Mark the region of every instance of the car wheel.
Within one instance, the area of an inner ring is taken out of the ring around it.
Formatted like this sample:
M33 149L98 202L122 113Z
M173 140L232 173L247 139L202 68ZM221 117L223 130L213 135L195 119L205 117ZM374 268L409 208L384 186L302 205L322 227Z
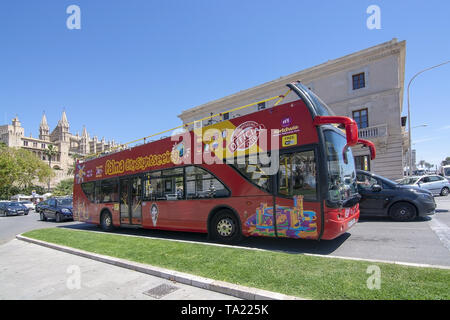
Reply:
M104 211L101 216L101 229L108 232L112 231L114 229L112 217L110 213L106 211Z
M449 188L445 187L441 190L440 195L443 196L447 196L449 193Z
M390 216L393 220L402 222L411 221L415 219L417 214L416 209L414 206L409 203L405 202L401 202L395 204L390 208L389 213Z
M42 212L40 212L40 220L43 221L47 221L47 219L44 213Z
M239 222L234 214L229 210L221 210L213 217L211 225L211 232L212 238L220 242L225 243L232 244L237 243L241 239L242 235L240 228Z

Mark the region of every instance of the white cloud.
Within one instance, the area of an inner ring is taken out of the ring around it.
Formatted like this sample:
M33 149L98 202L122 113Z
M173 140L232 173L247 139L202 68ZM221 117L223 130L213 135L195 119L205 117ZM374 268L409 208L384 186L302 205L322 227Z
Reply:
M429 138L425 138L414 140L413 139L413 144L415 144L425 142L431 141L439 139L439 137L427 137Z
M442 130L449 130L450 129L450 125L446 125L448 126L444 126L437 129L437 130L441 131Z

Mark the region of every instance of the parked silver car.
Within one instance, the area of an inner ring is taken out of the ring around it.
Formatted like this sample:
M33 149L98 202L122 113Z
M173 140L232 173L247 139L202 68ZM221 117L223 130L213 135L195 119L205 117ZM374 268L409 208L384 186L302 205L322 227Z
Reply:
M399 184L406 185L411 185L419 187L428 190L434 195L448 196L450 189L450 182L442 176L436 175L427 175L423 176L418 176L406 177L399 182Z

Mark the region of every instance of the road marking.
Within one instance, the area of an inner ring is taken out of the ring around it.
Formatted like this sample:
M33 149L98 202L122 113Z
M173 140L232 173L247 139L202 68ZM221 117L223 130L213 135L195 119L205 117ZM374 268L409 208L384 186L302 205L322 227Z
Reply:
M444 245L449 251L450 249L450 228L444 223L440 221L435 217L433 217L429 222L431 229L435 232L439 239Z

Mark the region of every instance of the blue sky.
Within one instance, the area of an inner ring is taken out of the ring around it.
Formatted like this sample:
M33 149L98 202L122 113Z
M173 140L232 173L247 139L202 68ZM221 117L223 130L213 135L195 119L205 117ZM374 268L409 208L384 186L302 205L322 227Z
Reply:
M52 130L65 108L72 132L81 132L84 124L91 134L122 142L133 140L181 124L176 116L186 109L374 45L396 38L407 41L405 85L416 72L450 59L450 1L424 1L347 1L197 0L125 1L83 0L43 0L39 1L5 0L0 3L0 123L10 122L17 113L26 130L26 135L37 136L39 123L44 109ZM450 102L450 64L419 75L411 87L412 127L427 124L412 131L414 147L417 151L417 159L437 164L450 154ZM381 9L381 30L370 30L366 27L367 7L376 3ZM66 8L73 3L81 8L81 30L68 30ZM403 114L407 112L405 94Z

